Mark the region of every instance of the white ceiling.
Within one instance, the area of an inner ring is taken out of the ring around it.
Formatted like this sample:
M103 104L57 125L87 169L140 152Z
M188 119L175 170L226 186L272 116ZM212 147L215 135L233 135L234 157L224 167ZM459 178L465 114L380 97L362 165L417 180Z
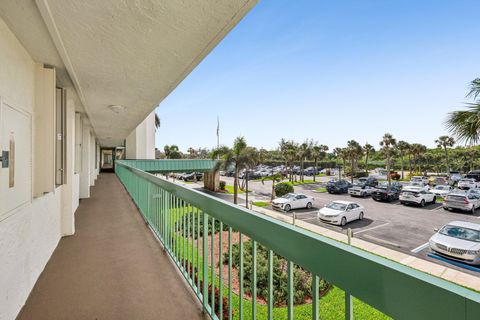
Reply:
M36 0L36 6L34 0L1 0L0 5L0 14L35 60L57 66L61 77L62 70L66 70L90 119L101 145L106 146L120 145L124 138L159 104L225 36L255 4L258 0L193 0L189 1L173 0L166 1L154 0ZM110 109L109 105L122 105L126 110L117 114Z

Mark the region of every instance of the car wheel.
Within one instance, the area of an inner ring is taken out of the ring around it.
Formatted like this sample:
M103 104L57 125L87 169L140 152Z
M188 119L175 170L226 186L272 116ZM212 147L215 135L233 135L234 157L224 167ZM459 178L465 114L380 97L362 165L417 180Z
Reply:
M307 209L311 209L312 207L312 203L310 202L308 202L306 206Z
M346 216L345 218L344 216L341 220L341 226L345 226L347 222Z
M360 212L358 219L359 220L363 220L364 216L364 213L362 212Z
M388 196L387 199L388 202L392 202L393 201L393 197L392 196Z
M291 206L287 204L284 208L285 212L289 212L291 210Z
M450 208L443 207L444 210L448 211L449 209Z
M420 203L421 208L422 207L425 207L425 201L423 198Z

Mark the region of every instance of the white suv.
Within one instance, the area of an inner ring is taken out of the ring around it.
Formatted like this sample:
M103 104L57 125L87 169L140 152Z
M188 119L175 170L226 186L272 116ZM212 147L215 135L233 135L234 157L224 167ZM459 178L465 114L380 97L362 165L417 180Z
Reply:
M429 181L428 177L422 176L413 176L410 182L413 183L422 183L424 185L428 185Z
M399 198L400 202L405 205L410 204L414 204L423 207L428 203L436 203L436 195L420 187L412 187L407 190L402 191Z
M458 188L461 189L465 190L466 189L476 188L478 185L475 179L471 178L462 178L458 183Z

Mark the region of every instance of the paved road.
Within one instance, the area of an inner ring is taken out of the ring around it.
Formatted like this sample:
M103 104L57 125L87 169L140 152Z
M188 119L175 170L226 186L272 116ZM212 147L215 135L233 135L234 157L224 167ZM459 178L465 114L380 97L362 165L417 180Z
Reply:
M428 240L435 233L434 228L439 228L451 221L460 220L480 223L480 209L473 215L466 213L445 211L440 204L428 205L424 208L405 206L396 201L391 203L376 202L369 198L352 198L348 195L331 195L327 193L320 193L314 192L322 183L299 186L295 186L295 192L303 193L314 197L314 208L294 210L298 219L340 232L346 233L346 229L352 228L355 237L403 252L421 257L439 264L443 264L443 262L427 257L428 251ZM317 210L332 201L340 199L354 201L365 207L365 220L351 222L346 227L335 226L319 221L316 216ZM249 187L256 199L270 200L271 182L267 181L263 184L257 181L249 181ZM227 177L220 177L231 185L234 179ZM291 216L294 212L286 213ZM480 275L472 271L472 274Z

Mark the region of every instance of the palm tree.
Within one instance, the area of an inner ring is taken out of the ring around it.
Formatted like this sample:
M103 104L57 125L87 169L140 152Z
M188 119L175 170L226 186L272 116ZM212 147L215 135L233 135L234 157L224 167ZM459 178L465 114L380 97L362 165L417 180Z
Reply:
M317 142L316 142L312 144L311 152L310 154L312 158L314 161L315 168L314 172L313 181L316 181L316 177L318 165L318 161L326 156L326 152L329 150L328 146L320 144L319 146Z
M233 166L234 168L234 204L238 204L238 179L239 171L247 165L250 161L248 147L245 138L240 136L240 137L235 138L232 149L225 146L221 146L213 150L211 157L213 159L221 158L218 164L224 168L227 168Z
M343 167L345 171L346 163L347 159L348 161L348 155L346 149L347 148L338 148L338 147L333 150L333 151L337 158L342 160L343 162ZM341 168L339 168L339 178L341 178Z
M289 179L290 182L293 181L293 172L292 168L296 159L297 155L297 150L298 144L291 140L286 140L282 138L280 142L279 143L279 149L280 153L284 159L285 163L285 166L290 169L288 169Z
M241 163L240 164L245 171L244 180L245 178L245 196L246 194L245 203L245 204L248 209L248 200L249 194L248 183L249 179L248 174L249 174L249 170L259 163L260 155L256 148L252 147L246 147L242 153L243 153L242 158L243 158Z
M415 171L420 172L420 165L419 160L422 154L426 152L427 148L426 146L418 143L411 144L411 147L410 147L413 158L413 162L414 170L417 170Z
M346 150L347 156L349 159L351 163L351 180L353 184L353 180L356 173L357 162L359 158L363 155L363 149L361 145L356 141L355 140L351 140L347 142L347 146Z
M404 180L404 173L405 169L404 160L405 155L409 152L410 146L410 145L408 142L401 140L399 142L398 140L397 147L396 145L400 157L401 159L401 179Z
M369 169L368 171L369 161L369 156L374 153L375 153L375 150L373 146L367 142L363 147L363 151L365 155L365 162L366 172L368 175Z
M300 164L300 181L304 183L304 162L310 155L312 143L311 141L306 140L306 141L300 144L297 149L297 156L299 160Z
M468 144L475 144L479 142L480 138L480 102L478 98L480 95L480 78L475 78L470 84L470 89L466 97L471 98L475 101L467 106L467 110L462 110L450 112L445 123L448 130L454 134L458 141L463 141Z
M445 154L446 163L447 171L448 175L450 175L450 168L449 157L448 148L454 146L455 142L454 138L450 137L451 136L443 135L445 136L441 136L434 142L436 143L438 148L442 148L444 150Z
M164 148L165 157L168 159L181 159L182 157L182 155L180 151L179 152L179 147L175 145L165 145Z
M390 171L392 154L394 149L396 145L396 140L391 134L387 133L385 133L381 141L380 142L380 146L382 146L382 150L386 157L386 164L387 174L388 184L391 185L391 178Z
M272 181L272 188L271 195L271 199L272 201L275 197L275 184L276 182L280 182L282 179L283 178L281 174L277 172L278 173L272 173L272 175L265 177L263 177L261 181L263 185L265 181L270 180Z

